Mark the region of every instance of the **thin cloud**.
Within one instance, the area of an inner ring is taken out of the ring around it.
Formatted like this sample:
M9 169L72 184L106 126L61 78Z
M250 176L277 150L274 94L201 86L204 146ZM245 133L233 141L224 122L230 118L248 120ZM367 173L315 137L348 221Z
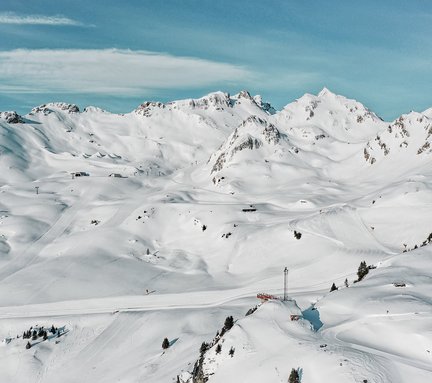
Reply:
M32 50L20 49L0 52L0 92L9 93L71 93L110 94L118 96L129 96L142 94L152 89L189 89L215 85L222 83L228 84L249 83L253 78L253 74L246 68L230 64L190 57L180 57L167 54L144 51L138 51L111 49L97 50L47 50Z
M59 15L52 16L40 15L20 15L9 12L4 13L0 13L0 24L30 25L39 25L62 26L85 26L81 22Z

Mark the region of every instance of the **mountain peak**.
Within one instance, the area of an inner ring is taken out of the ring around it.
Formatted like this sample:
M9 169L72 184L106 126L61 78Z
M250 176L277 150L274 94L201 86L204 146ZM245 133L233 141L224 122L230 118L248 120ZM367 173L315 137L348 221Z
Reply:
M335 96L335 93L331 92L328 88L324 87L318 94L317 96L319 97L334 96Z

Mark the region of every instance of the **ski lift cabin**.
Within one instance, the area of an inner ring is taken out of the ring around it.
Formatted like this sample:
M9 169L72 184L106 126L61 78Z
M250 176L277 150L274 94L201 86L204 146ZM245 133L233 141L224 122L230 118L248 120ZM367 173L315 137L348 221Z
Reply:
M270 300L275 300L278 298L270 294L264 293L258 293L257 296L257 298L264 302Z

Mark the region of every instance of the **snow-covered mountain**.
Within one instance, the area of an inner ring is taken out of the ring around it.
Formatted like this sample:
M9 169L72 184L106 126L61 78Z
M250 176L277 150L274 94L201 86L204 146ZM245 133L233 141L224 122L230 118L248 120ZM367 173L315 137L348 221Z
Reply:
M0 382L278 382L286 382L293 368L303 382L429 382L432 377L432 302L432 226L430 222L432 195L431 141L432 131L432 108L420 113L412 112L387 123L360 103L323 89L318 95L307 94L278 111L260 97L242 91L233 96L219 91L200 98L168 102L144 102L128 114L114 114L92 106L81 109L75 104L51 103L38 106L22 117L14 112L0 112L0 337L5 340L0 348ZM283 295L283 268L288 267L288 301L275 299ZM262 292L275 297L263 303L255 296ZM163 339L168 338L168 349L161 349ZM360 266L368 273L358 276Z

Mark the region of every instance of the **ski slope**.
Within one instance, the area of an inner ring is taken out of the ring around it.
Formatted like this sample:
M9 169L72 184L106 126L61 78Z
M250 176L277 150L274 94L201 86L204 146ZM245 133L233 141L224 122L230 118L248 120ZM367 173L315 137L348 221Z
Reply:
M277 112L260 98L243 91L234 96L219 91L203 97L166 103L146 102L130 113L113 114L91 106L81 110L74 104L52 103L33 108L29 115L0 114L0 340L0 382L170 382L195 383L194 366L200 359L200 345L212 341L228 316L234 317L235 325L202 355L201 372L209 382L286 382L292 368L299 369L302 383L331 382L429 382L432 377L432 333L429 326L432 315L432 273L430 209L432 201L432 173L429 165L430 113L411 113L388 123L358 102L325 90L316 95L307 94ZM31 327L54 325L66 331L59 337L31 340L30 350L21 335ZM283 268L288 267L288 301L271 300L262 304L255 296L260 292L283 296ZM363 261L372 267L364 279L356 283L358 266ZM166 351L160 347L165 336L171 344ZM245 317L246 311L257 306L257 311ZM333 282L339 290L329 292ZM71 176L78 171L89 176Z

